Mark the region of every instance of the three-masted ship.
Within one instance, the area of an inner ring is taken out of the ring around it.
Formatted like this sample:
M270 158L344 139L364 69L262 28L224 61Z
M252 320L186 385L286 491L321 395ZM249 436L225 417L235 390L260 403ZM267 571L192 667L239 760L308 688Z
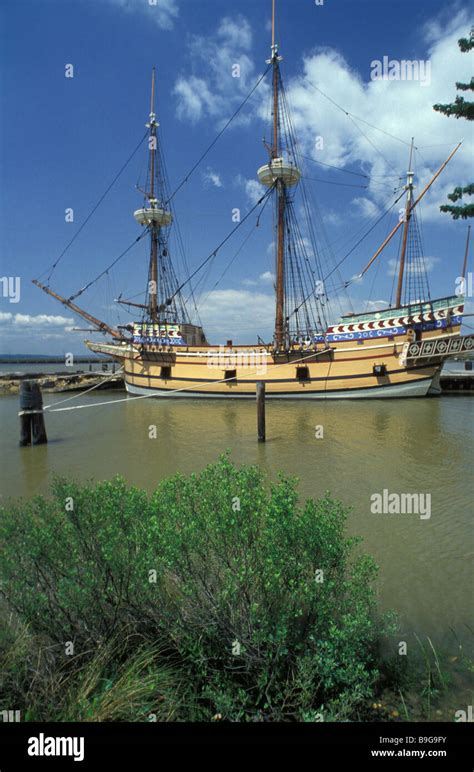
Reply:
M295 200L305 181L301 171L301 156L290 115L280 67L281 59L275 39L275 4L273 0L272 47L267 69L272 79L271 140L266 144L268 159L256 172L262 187L261 206L273 201L275 237L275 320L273 341L241 346L230 339L225 346L211 347L201 326L191 323L169 251L169 242L173 219L163 170L154 103L155 77L153 69L151 107L147 125L149 153L148 170L143 206L133 213L138 224L149 235L150 253L146 298L143 304L120 300L138 313L135 323L114 328L75 305L74 298L65 298L37 280L35 284L91 323L94 329L111 337L110 342L85 342L93 352L109 355L121 363L127 391L135 395L214 398L255 398L256 383L264 381L268 398L309 399L411 397L440 393L439 374L446 357L474 348L473 336L460 337L464 297L457 294L431 300L420 247L416 207L459 147L459 144L416 199L411 161L404 190L405 202L397 223L359 276L363 276L397 233L401 233L396 298L393 307L367 313L345 315L331 323L325 277L321 267L312 265L308 241L297 221Z

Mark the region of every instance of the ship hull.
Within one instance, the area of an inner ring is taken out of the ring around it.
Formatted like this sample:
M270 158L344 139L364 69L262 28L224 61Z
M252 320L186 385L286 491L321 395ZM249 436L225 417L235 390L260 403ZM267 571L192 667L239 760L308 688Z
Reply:
M341 389L332 391L327 389L315 390L308 390L301 393L277 391L266 391L266 397L272 399L308 400L351 399L369 399L413 397L425 397L430 391L433 378L430 376L405 383L390 384L382 386L363 387L358 389ZM183 390L143 387L126 382L126 391L132 395L148 397L166 397L194 399L202 398L207 399L255 399L255 392L225 393L206 391L199 391L195 389Z
M392 310L379 320L361 315L328 330L327 337L308 347L301 346L279 353L267 346L240 346L229 343L227 347L181 346L161 345L141 340L115 345L86 343L92 350L112 356L121 363L127 392L137 396L165 398L255 399L257 383L264 382L268 399L303 400L404 398L440 395L439 372L446 357L474 345L474 341L460 338L462 304L454 297L436 301L423 313L399 316Z

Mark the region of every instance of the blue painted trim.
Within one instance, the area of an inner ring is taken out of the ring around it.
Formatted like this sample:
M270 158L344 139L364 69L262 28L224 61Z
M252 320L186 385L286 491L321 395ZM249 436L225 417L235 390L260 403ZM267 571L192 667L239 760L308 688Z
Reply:
M384 328L376 330L360 331L355 331L351 333L332 333L325 336L315 336L314 342L319 343L332 343L344 341L351 341L392 337L406 334L408 327L402 327ZM425 331L431 331L437 329L445 329L448 321L444 319L431 322L410 325L410 329ZM458 325L462 324L463 316L452 316L450 325Z

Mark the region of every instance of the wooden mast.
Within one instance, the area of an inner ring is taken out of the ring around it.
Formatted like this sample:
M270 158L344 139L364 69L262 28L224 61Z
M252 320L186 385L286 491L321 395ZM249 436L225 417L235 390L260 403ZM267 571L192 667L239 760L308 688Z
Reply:
M278 89L278 82L277 49L275 42L275 0L272 0L272 48L271 46L272 55L271 60L273 64L273 135L272 158L278 157L278 147L279 141L278 134L279 112Z
M463 280L463 287L466 274L468 254L469 252L470 233L471 227L472 226L468 225L467 232L465 251L463 263L463 265L461 277ZM463 294L465 294L464 291Z
M88 321L98 328L102 332L107 332L114 338L119 339L123 339L122 335L107 324L85 311L69 300L65 298L37 280L32 280L32 283L57 300L80 316Z
M406 190L407 190L403 237L402 242L397 290L395 306L400 308L402 292L407 244L412 208L413 182L412 160L414 141L412 137L410 152L409 169L407 173L407 181Z
M284 228L286 197L285 182L279 177L276 182L277 198L277 244L276 267L276 305L275 328L275 345L277 350L284 348L285 342L284 319L284 296L285 272L284 259L285 237ZM273 133L272 160L280 157L279 138L279 60L275 38L275 0L272 0L272 52L271 61L273 65Z
M432 178L412 205L411 212L417 206L447 165L451 159L461 146L462 142L460 142L454 149ZM375 254L371 258L360 274L356 277L359 279L362 278L396 233L404 223L403 221L399 221L386 238L381 246L377 250Z
M157 263L158 245L158 228L155 222L152 222L150 226L151 248L149 278L150 276L149 291L149 313L152 321L156 322L158 318L157 306L158 288L158 267ZM155 170L157 143L156 132L157 124L154 109L155 87L155 67L153 67L152 72L151 98L150 113L150 121L148 125L150 129L149 145L150 157L150 189L148 195L151 207L154 208L156 204L155 199Z

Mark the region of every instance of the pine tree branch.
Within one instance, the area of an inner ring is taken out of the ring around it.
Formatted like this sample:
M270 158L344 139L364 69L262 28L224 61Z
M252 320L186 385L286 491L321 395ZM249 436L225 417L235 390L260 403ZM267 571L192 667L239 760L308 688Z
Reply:
M454 103L448 104L434 104L433 109L449 117L454 116L458 119L462 117L468 120L474 120L474 103L465 101L463 97L456 96ZM447 204L440 206L440 211L444 213L449 213L454 220L463 219L474 217L474 203L465 203L467 204L455 206ZM458 185L448 197L449 201L456 202L462 200L463 195L474 195L474 182L462 187ZM458 40L459 49L463 52L470 51L474 46L474 29L472 27L469 38L462 38ZM470 84L465 84L460 82L456 82L456 89L463 91L474 90L474 78L471 78Z
M448 199L454 202L463 199L463 194L472 195L474 194L474 182L465 187L456 187L452 193L448 195Z
M463 206L459 206L443 205L439 208L441 212L450 213L454 220L460 219L466 219L474 216L474 204L467 204Z
M442 113L448 116L455 116L457 119L461 117L465 118L468 120L474 120L474 103L465 101L463 97L457 96L454 103L442 105L443 104L435 104L433 107L434 110Z
M467 52L473 48L474 48L474 38L471 32L471 36L469 39L465 38L462 38L458 40L458 44L461 51L462 52Z
M474 92L474 78L471 78L471 79L470 83L466 84L460 82L456 82L456 89L465 91L469 90L473 90Z

